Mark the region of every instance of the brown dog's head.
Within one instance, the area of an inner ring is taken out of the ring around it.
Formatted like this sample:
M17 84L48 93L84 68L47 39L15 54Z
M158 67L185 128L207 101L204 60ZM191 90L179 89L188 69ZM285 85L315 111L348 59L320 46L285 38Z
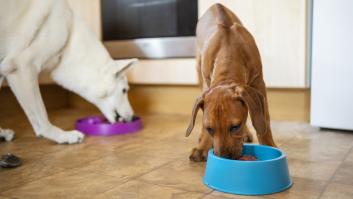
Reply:
M245 127L249 110L251 116L252 122L256 130L266 131L266 121L264 96L255 89L247 86L218 86L207 91L200 97L196 101L193 109L191 121L185 136L189 136L194 126L195 120L197 113L200 108L203 110L203 130L208 133L213 137L213 144L215 155L227 158L236 159L240 157L242 151L243 141L245 134Z

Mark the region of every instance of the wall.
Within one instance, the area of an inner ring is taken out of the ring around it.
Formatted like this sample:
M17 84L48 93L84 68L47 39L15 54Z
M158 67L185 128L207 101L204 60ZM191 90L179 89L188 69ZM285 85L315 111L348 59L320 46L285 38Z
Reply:
M221 3L236 13L244 25L253 35L256 41L262 58L265 80L268 87L302 88L307 87L306 74L306 0L220 0L216 1L212 0L199 0L199 14L204 13L208 7L217 2Z
M219 2L225 5L235 12L254 36L259 48L263 62L264 77L268 87L273 88L308 88L306 60L306 25L307 11L306 0L223 0L219 1L209 0L199 0L199 15L201 16L210 5ZM166 59L164 60L142 60L131 69L128 73L129 81L136 84L167 84L196 85L198 81L195 68L195 59ZM100 0L94 0L87 1L81 0L69 0L69 2L75 12L82 16L97 35L98 38L101 38ZM51 79L47 75L43 75L40 80L41 84L48 84L52 83Z
M306 25L307 11L306 0L223 0L219 1L207 0L199 0L199 17L214 3L219 2L223 4L234 11L253 35L257 43L262 59L265 82L269 88L308 88L306 58L307 50L306 37ZM188 84L192 85L197 82L197 78L195 68L195 61L184 59L183 65L170 64L166 64L167 60L144 60L133 68L129 73L129 78L132 83L145 84ZM164 74L160 80L157 74Z

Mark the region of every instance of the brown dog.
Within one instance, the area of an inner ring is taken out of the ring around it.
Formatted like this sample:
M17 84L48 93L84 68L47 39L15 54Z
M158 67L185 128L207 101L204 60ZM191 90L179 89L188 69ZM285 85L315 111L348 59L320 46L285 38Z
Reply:
M203 109L203 126L198 146L192 150L190 157L191 161L205 161L207 158L207 152L213 146L216 155L228 158L236 159L241 155L242 147L244 141L252 141L252 137L246 126L247 117L249 112L260 143L271 146L276 146L273 140L270 125L270 120L268 109L265 84L263 79L261 59L255 42L252 36L242 24L235 14L221 4L215 4L201 17L198 23L196 32L198 53L197 54L197 68L203 91L202 96L197 99L194 105L192 113L192 118L185 136L189 136L194 126L196 116L199 109Z

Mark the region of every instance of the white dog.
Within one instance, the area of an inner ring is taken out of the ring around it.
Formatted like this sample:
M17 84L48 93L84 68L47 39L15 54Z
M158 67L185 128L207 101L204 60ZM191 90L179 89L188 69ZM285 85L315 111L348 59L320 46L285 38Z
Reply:
M80 132L76 131L65 132L50 123L41 96L38 83L38 76L40 71L49 70L54 81L66 88L78 94L97 106L107 118L111 122L122 120L130 121L133 116L133 111L128 100L127 91L129 89L126 77L122 72L130 66L136 59L114 61L101 43L81 19L74 14L65 0L0 0L0 87L5 77L33 127L36 135L45 137L58 143L80 143L85 136ZM0 129L0 136L10 141L14 135L11 130Z

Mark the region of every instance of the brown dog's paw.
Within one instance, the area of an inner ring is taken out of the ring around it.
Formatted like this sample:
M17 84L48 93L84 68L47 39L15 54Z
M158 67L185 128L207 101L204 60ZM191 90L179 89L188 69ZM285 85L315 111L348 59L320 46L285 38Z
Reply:
M246 142L252 143L253 141L253 135L250 133L248 133L244 136L243 141Z
M189 157L190 160L194 162L203 162L207 160L208 151L206 150L201 149L193 148L191 153Z

